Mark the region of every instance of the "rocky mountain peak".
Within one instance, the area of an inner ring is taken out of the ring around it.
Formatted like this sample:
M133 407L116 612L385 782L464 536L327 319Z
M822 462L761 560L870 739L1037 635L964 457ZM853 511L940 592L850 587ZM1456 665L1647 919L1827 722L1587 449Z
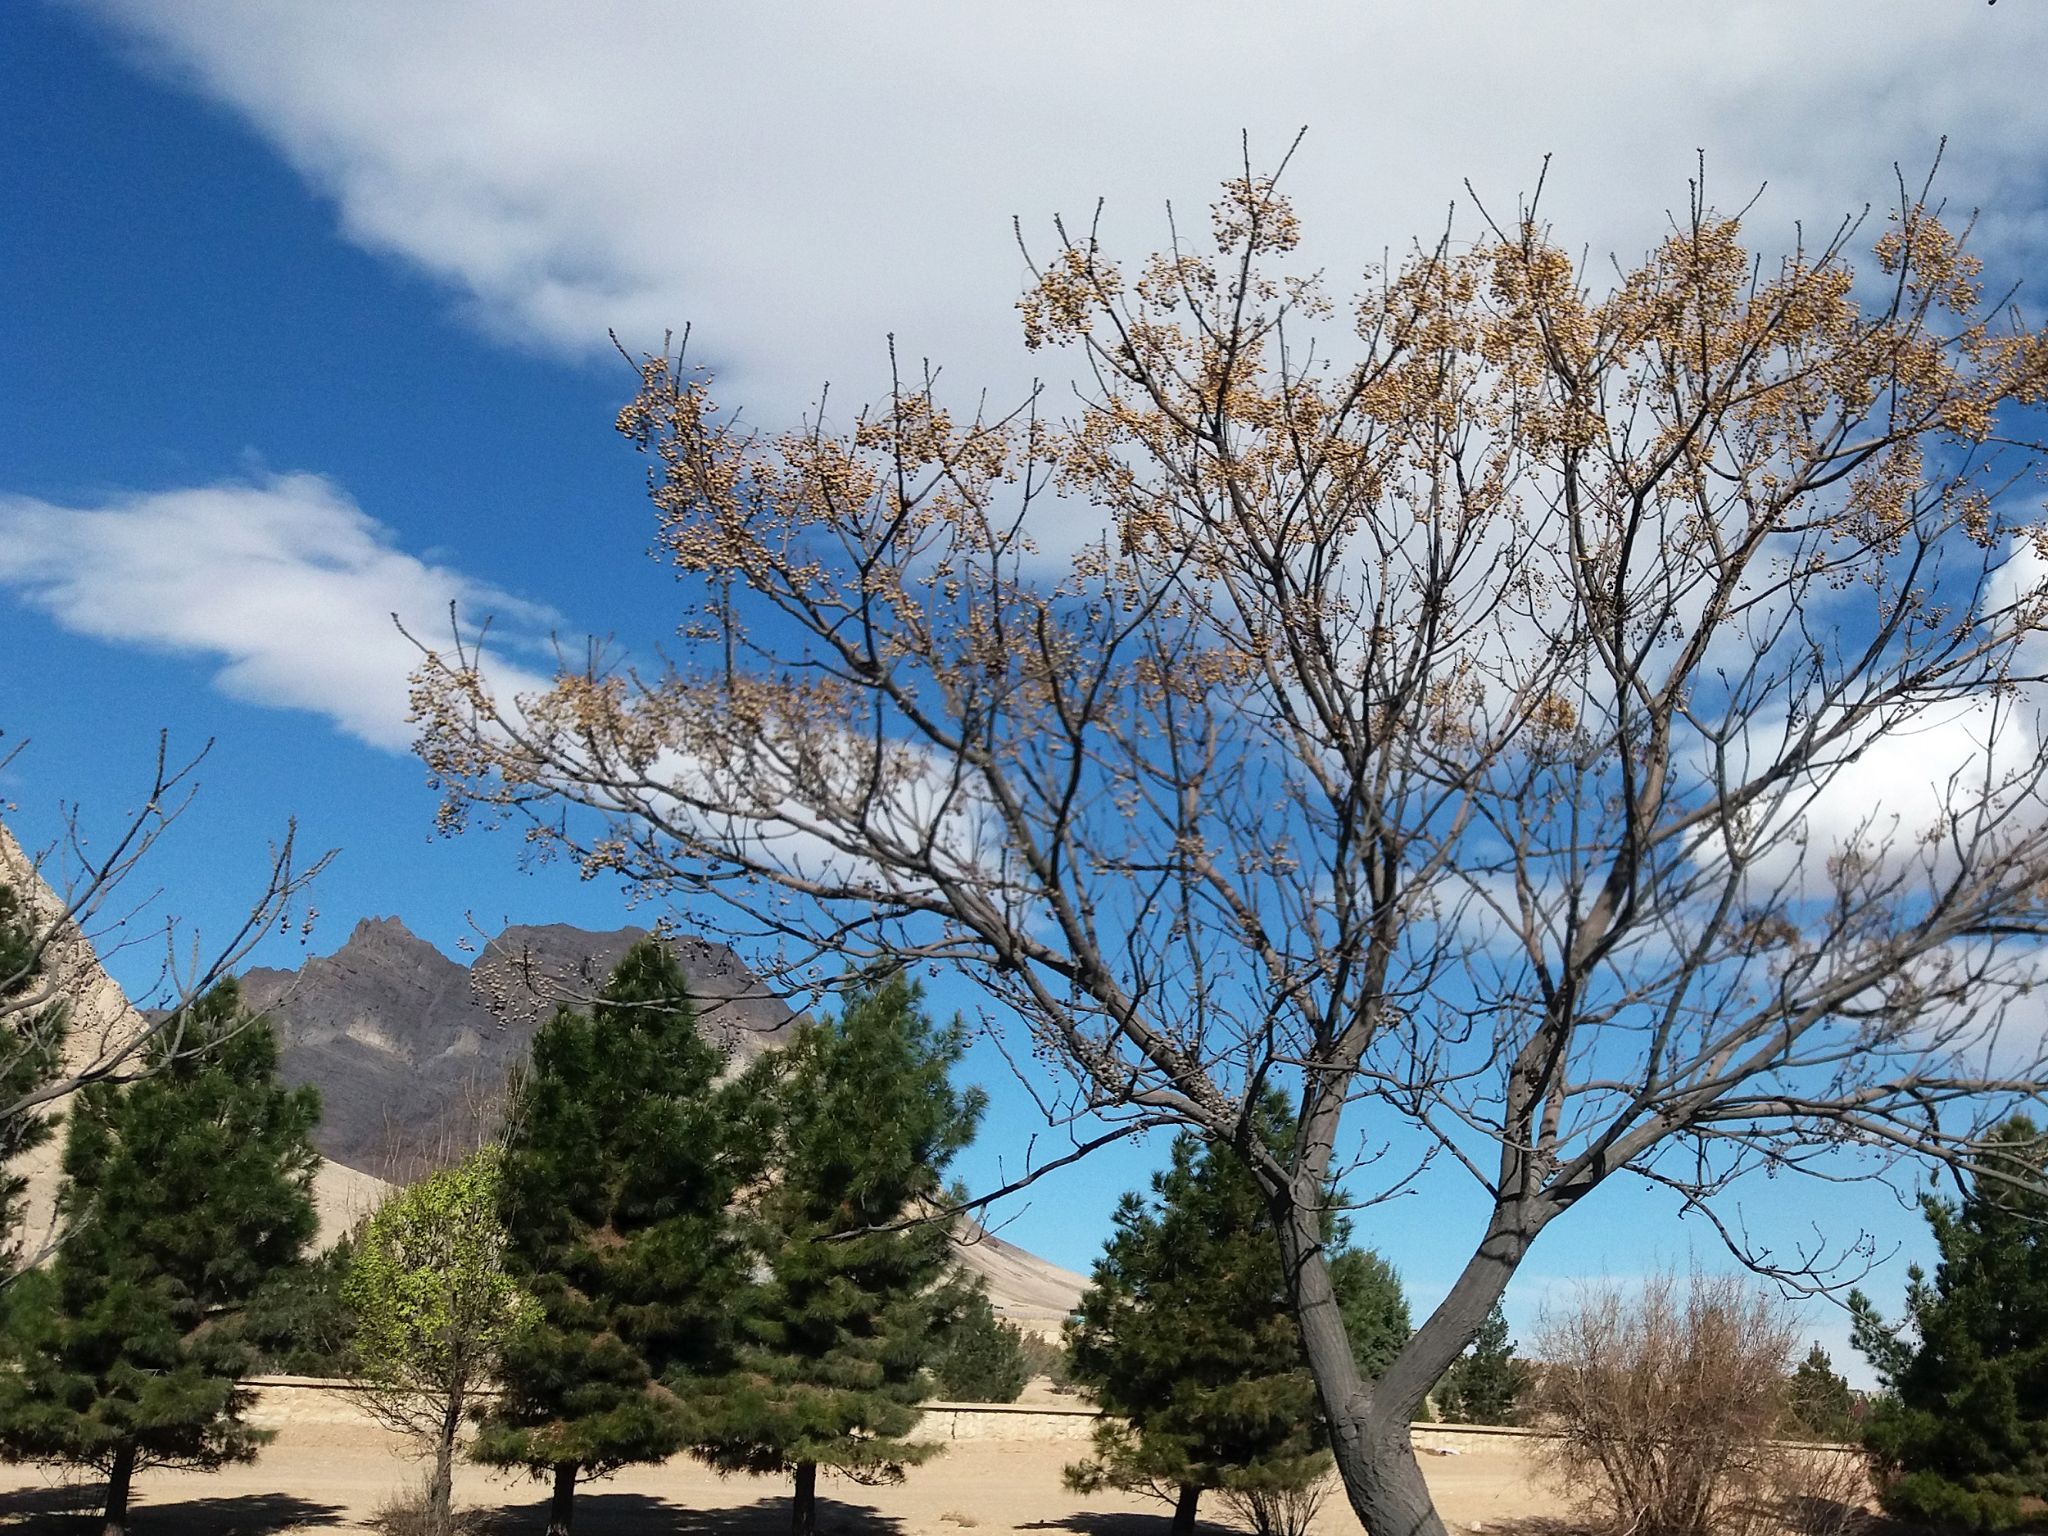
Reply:
M339 952L415 952L430 949L438 957L441 953L426 941L414 935L401 918L395 916L367 917L359 920Z
M508 1074L527 1054L534 1031L558 1007L588 1001L644 928L594 932L559 924L511 926L483 945L473 964L463 964L412 933L397 916L361 920L340 948L292 970L254 969L242 979L248 1002L269 1013L278 1032L282 1075L320 1088L325 1109L316 1140L326 1158L401 1183L456 1149L467 1148L493 1120ZM771 1045L794 1017L725 946L687 938L674 947L699 1007L701 1027L729 1051L748 1057Z

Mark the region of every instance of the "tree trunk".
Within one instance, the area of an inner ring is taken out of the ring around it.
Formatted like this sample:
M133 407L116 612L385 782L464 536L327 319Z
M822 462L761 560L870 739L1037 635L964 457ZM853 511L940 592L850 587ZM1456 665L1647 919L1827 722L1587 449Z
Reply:
M1171 1536L1193 1536L1197 1508L1202 1491L1201 1486L1185 1484L1180 1487L1171 1525Z
M454 1450L461 1423L461 1399L452 1396L435 1443L434 1465L428 1486L428 1512L429 1528L434 1536L447 1536L452 1529L452 1467Z
M816 1528L815 1490L816 1484L816 1463L804 1462L795 1467L795 1488L792 1507L791 1536L815 1536Z
M574 1492L580 1468L580 1462L564 1462L556 1465L547 1536L571 1536Z
M136 1454L133 1443L123 1443L117 1448L109 1473L103 1530L104 1536L126 1536L130 1489Z
M1368 1384L1360 1377L1329 1275L1320 1229L1323 1216L1321 1197L1295 1200L1288 1191L1276 1200L1275 1218L1297 1322L1331 1435L1331 1449L1351 1507L1371 1536L1446 1536L1412 1447L1410 1423L1429 1391L1477 1333L1527 1247L1526 1237L1506 1227L1499 1211L1483 1243L1446 1298L1417 1331L1377 1383Z

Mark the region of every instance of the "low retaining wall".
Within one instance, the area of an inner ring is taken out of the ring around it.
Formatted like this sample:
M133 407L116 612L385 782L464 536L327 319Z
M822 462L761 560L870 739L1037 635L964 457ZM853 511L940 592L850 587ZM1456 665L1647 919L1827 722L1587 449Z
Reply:
M946 1441L1088 1441L1102 1412L1078 1397L1026 1403L986 1404L943 1401L925 1404L916 1435ZM322 1378L268 1377L248 1381L257 1396L249 1420L261 1428L279 1429L300 1425L376 1424L352 1394L346 1382ZM1526 1447L1520 1443L1555 1438L1553 1431L1523 1427L1434 1424L1415 1424L1411 1434L1417 1451L1426 1455L1459 1455ZM1837 1445L1787 1443L1789 1447L1827 1455L1861 1455L1851 1448Z
M983 1404L939 1402L924 1404L923 1416L914 1432L918 1437L960 1441L1085 1441L1092 1437L1102 1411L1077 1400L1070 1404Z
M927 1403L916 1433L920 1437L951 1441L1085 1441L1091 1437L1101 1411L1076 1398L1047 1404L990 1404L942 1402ZM248 1380L256 1399L248 1417L251 1423L265 1429L348 1425L375 1427L376 1423L344 1381L321 1378L269 1377Z

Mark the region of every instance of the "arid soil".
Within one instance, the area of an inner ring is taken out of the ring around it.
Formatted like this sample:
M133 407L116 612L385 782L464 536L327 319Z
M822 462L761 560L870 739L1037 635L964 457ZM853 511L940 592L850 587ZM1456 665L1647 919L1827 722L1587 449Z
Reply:
M821 1478L821 1528L870 1536L1004 1536L1008 1533L1070 1533L1074 1536L1166 1536L1165 1506L1126 1495L1076 1495L1063 1489L1059 1471L1083 1449L1074 1442L962 1440L896 1487L864 1488L836 1478ZM157 1471L137 1475L131 1536L276 1536L285 1532L366 1531L377 1507L418 1473L397 1451L397 1442L371 1426L343 1423L286 1423L258 1462L209 1475ZM719 1476L680 1458L660 1468L633 1468L578 1495L576 1529L581 1536L778 1536L787 1529L788 1484L782 1479ZM1443 1513L1456 1529L1494 1531L1522 1518L1555 1512L1554 1498L1531 1483L1517 1443L1423 1460ZM99 1486L28 1467L9 1469L12 1491L0 1493L0 1527L55 1533L98 1528L65 1512L92 1504ZM464 1465L458 1472L459 1502L477 1512L481 1536L537 1535L545 1526L544 1490L531 1482ZM1316 1530L1334 1535L1359 1529L1334 1489ZM1204 1507L1203 1530L1238 1530L1220 1503Z

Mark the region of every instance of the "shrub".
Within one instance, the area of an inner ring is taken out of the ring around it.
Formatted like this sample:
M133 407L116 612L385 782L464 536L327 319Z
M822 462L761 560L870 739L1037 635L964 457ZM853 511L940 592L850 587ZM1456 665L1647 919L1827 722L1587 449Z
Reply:
M1224 1504L1239 1522L1250 1527L1255 1536L1308 1536L1326 1498L1329 1486L1327 1480L1320 1479L1302 1486L1252 1489L1224 1489L1221 1495Z
M1075 1388L1070 1356L1062 1342L1025 1332L1018 1342L1029 1379L1041 1377L1048 1379L1056 1391L1067 1392Z
M1587 1287L1569 1304L1545 1315L1537 1351L1545 1365L1537 1391L1538 1408L1563 1432L1540 1449L1559 1488L1580 1495L1587 1513L1635 1536L1722 1536L1755 1523L1780 1494L1782 1460L1772 1442L1784 1412L1784 1386L1796 1332L1786 1306L1734 1277L1694 1273L1683 1283L1669 1273L1652 1278L1633 1296L1611 1286Z

